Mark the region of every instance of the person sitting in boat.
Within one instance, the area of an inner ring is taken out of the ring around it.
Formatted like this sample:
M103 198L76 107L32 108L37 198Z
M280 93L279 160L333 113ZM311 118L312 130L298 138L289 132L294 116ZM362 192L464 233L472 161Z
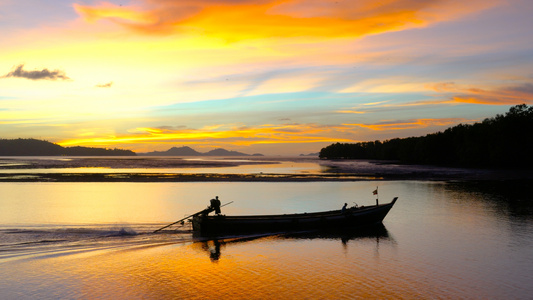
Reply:
M221 213L221 208L220 210L221 204L221 203L217 195L215 198L210 200L210 209L214 210L216 215L220 215Z
M347 204L348 203L345 203L341 210L342 213L346 212Z

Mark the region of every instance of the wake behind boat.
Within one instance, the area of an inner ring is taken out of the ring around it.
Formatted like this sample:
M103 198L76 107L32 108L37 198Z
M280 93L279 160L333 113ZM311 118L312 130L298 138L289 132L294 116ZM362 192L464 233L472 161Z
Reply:
M324 229L330 229L370 226L380 224L398 199L396 196L389 204L379 204L368 206L354 207L345 209L321 212L275 215L226 216L218 214L213 216L207 215L214 209L208 209L192 215L193 232L202 236L219 236L235 234L288 232L293 231Z

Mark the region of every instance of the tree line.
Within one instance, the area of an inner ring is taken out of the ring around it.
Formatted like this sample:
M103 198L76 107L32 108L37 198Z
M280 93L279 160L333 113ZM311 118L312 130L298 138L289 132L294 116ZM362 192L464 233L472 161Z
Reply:
M471 124L462 124L449 128L443 132L439 132L420 137L396 138L384 141L374 141L355 143L336 143L321 149L319 155L320 159L368 159L395 160L405 163L428 164L447 166L468 167L523 168L533 168L533 107L522 104L511 107L505 115L499 114L492 118L488 118L479 123Z
M76 147L65 147L46 141L34 139L0 139L0 156L78 156L133 156L137 155L131 150L117 149L96 148L75 146Z

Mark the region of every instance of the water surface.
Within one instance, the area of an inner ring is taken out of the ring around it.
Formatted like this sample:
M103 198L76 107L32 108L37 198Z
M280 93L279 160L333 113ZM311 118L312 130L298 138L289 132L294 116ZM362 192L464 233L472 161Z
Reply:
M362 182L286 182L90 183L0 183L0 272L0 293L3 299L112 298L145 299L186 299L225 298L240 299L293 298L333 299L394 298L528 299L533 292L533 256L533 208L527 195L514 186L504 184L452 183L429 181L366 181ZM170 231L154 234L153 230L206 207L210 198L218 195L223 202L235 201L222 209L225 214L250 214L308 212L340 208L344 202L368 205L375 201L372 191L379 185L379 200L386 203L398 195L399 200L384 221L384 227L369 231L347 231L332 233L296 233L267 236L241 236L215 240L196 238L184 227L172 227Z

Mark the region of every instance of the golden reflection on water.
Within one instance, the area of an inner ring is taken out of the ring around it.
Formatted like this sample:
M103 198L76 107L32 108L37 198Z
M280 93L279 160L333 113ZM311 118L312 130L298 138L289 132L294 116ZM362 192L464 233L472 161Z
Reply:
M450 187L448 183L424 182L379 182L380 200L385 201L399 195L399 201L384 221L390 234L347 236L278 236L249 239L197 241L169 234L151 234L152 230L161 227L150 224L136 224L136 228L150 228L142 234L123 237L101 237L94 240L69 239L71 235L58 231L65 243L40 243L44 239L39 232L22 234L39 243L2 249L3 256L13 254L15 258L0 260L0 299L74 299L78 298L131 299L284 299L291 298L334 299L393 298L412 299L425 298L526 299L532 294L531 223L531 205L511 198L499 198L475 189ZM5 237L13 237L12 223L31 222L48 233L43 223L94 222L99 226L87 226L100 233L103 223L113 222L127 215L127 222L168 221L165 225L206 206L210 198L217 194L225 201L236 201L233 205L224 208L222 212L230 215L264 213L285 213L323 210L341 206L344 202L364 204L361 200L370 198L376 182L319 183L198 183L138 184L64 183L0 184L2 191L0 221L10 225L0 232ZM36 250L40 255L31 255Z
M296 238L282 239L271 237L239 242L212 241L152 247L142 247L96 254L91 256L66 256L47 261L55 267L49 276L68 276L67 284L79 286L78 295L88 299L102 298L133 299L145 298L156 299L260 299L301 298L328 299L377 298L406 295L404 290L389 284L403 280L390 276L390 267L386 264L395 250L394 242L387 238L360 238L343 242L340 238L330 239L302 239ZM219 246L219 256L215 259L212 252Z

